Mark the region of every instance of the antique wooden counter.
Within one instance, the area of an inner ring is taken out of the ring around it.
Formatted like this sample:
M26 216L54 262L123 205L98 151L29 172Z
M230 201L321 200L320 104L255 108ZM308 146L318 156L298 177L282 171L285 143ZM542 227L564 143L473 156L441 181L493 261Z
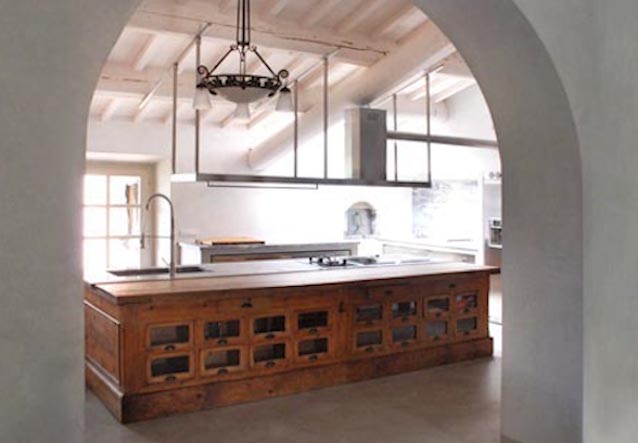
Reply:
M223 276L172 280L126 281L87 284L85 295L86 334L86 379L89 387L121 422L133 422L177 413L251 401L465 360L492 356L492 341L488 334L488 302L489 276L495 268L464 264L423 264L413 265L251 275Z

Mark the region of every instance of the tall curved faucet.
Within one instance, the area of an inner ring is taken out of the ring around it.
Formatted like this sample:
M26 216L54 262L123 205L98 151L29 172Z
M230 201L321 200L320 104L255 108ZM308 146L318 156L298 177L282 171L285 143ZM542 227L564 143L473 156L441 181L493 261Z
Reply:
M170 263L169 272L170 278L175 278L177 273L176 259L175 255L176 243L176 232L175 225L174 206L170 198L165 195L160 193L157 193L150 196L147 201L145 207L148 212L150 209L150 205L154 199L163 199L169 204L170 208L171 227L170 242Z

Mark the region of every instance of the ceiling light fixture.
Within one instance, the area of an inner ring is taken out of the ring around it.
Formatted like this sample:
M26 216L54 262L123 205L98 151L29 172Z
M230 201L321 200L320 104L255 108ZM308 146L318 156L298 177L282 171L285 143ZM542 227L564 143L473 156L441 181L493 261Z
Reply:
M287 86L289 73L286 69L275 73L258 51L256 46L251 45L251 25L250 0L237 0L238 5L237 13L236 44L231 45L229 50L211 70L204 65L197 67L198 81L194 104L195 109L205 109L210 107L210 100L206 103L202 97L202 93L215 95L219 95L225 99L237 105L236 114L249 115L249 104L257 101L266 97L272 97L280 91L279 100L282 104L282 110L288 106L282 103L289 101L292 105L291 92ZM239 72L235 74L216 74L215 72L219 67L234 51L239 55ZM254 75L247 73L247 55L252 52L271 75L267 76ZM281 108L278 103L277 109Z

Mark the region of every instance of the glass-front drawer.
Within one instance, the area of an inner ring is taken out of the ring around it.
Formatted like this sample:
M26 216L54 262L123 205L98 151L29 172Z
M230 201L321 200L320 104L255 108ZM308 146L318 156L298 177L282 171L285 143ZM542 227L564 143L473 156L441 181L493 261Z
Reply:
M357 332L355 336L355 352L361 352L372 353L377 351L382 348L384 343L383 330L370 330L366 331Z
M190 354L185 354L181 355L176 355L152 357L149 362L149 369L148 374L149 382L154 383L172 382L189 378L193 375L192 366L192 358Z
M459 294L455 296L455 308L458 313L469 313L474 312L478 309L479 299L478 293L474 292L470 293Z
M205 351L202 354L202 372L207 375L224 375L232 372L236 372L245 369L245 363L244 350L240 348L230 348L228 349L224 349Z
M297 314L297 331L305 334L316 335L328 329L330 325L329 322L329 310L318 310L316 311L302 312Z
M418 337L418 330L416 325L411 325L409 326L404 326L396 327L392 328L392 342L393 346L407 347L416 342Z
M287 362L287 343L276 343L274 344L267 344L255 346L253 349L253 365L258 368L272 369L275 368L285 366Z
M456 320L456 335L459 337L465 337L472 336L476 335L479 331L479 322L477 317L469 317Z
M204 338L207 343L213 343L220 346L224 346L237 341L241 338L242 332L242 321L238 319L231 320L217 321L206 322L204 326Z
M435 297L427 298L425 304L425 313L427 317L431 317L437 318L446 317L449 315L451 306L450 305L450 296L442 296L440 297Z
M150 348L171 352L179 349L188 348L191 344L191 323L181 323L179 324L151 325L148 329L148 339L147 343Z
M436 342L448 339L449 335L449 325L448 321L444 320L433 320L431 321L426 321L425 326L425 336L428 341Z
M412 300L406 300L404 301L396 301L391 304L391 308L392 318L395 320L399 320L405 322L409 321L417 317L418 313L417 302Z
M383 303L371 303L369 304L364 304L355 306L355 310L354 314L355 318L355 322L358 324L371 325L381 321L383 318Z
M320 338L314 338L297 342L297 360L304 362L315 362L327 358L329 353L329 339L325 336Z
M253 320L253 332L255 336L270 339L274 339L286 333L287 329L286 315L277 315L275 316L261 317Z

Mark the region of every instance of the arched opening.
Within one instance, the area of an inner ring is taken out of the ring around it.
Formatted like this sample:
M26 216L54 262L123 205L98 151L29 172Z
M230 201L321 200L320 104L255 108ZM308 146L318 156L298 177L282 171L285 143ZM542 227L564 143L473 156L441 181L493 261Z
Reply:
M472 2L456 3L423 0L417 2L442 28L464 55L480 83L492 111L503 154L505 190L505 221L512 227L504 233L507 246L504 269L504 291L515 294L506 309L505 317L513 319L507 331L505 347L513 350L504 361L504 435L521 440L571 441L579 439L581 424L582 299L581 206L581 185L578 146L570 110L560 81L539 39L513 3L492 2L476 5ZM52 134L61 135L50 140L63 162L49 162L49 171L43 175L52 193L63 196L64 210L51 212L64 247L79 250L78 217L68 217L78 213L81 149L68 141L80 140L84 129L79 118L67 119L57 116L55 120L73 136L66 137L50 126ZM88 23L77 15L69 19L69 23L87 32L91 52L89 65L81 65L83 53L68 56L74 66L83 66L80 93L70 94L78 114L84 115L98 69L135 2L121 1L105 10L89 32L77 23ZM67 399L68 411L56 413L68 441L78 440L78 389L69 387L80 382L81 357L75 352L67 358L75 366L63 378L67 391L52 392L53 396ZM52 291L78 293L66 281L70 269L78 279L79 264L75 260L47 274L55 282ZM78 314L69 318L70 328L51 338L55 342L77 347L81 328ZM65 297L57 301L76 314L77 297ZM51 159L41 157L30 148L20 155L34 155L33 162L42 165ZM8 267L13 279L26 274L17 267ZM62 163L73 165L68 178L63 173ZM9 171L2 177L11 185L15 176ZM31 372L22 375L26 381L39 375ZM517 390L523 386L529 390L524 396ZM61 82L66 72L55 72ZM60 102L57 98L51 98L51 107ZM10 200L19 211L22 203ZM550 320L559 316L562 324ZM32 403L25 400L23 411ZM508 48L501 44L507 36ZM27 238L24 233L15 240ZM54 253L48 259L60 258ZM535 269L535 275L530 275L529 269ZM50 304L43 299L43 308Z

